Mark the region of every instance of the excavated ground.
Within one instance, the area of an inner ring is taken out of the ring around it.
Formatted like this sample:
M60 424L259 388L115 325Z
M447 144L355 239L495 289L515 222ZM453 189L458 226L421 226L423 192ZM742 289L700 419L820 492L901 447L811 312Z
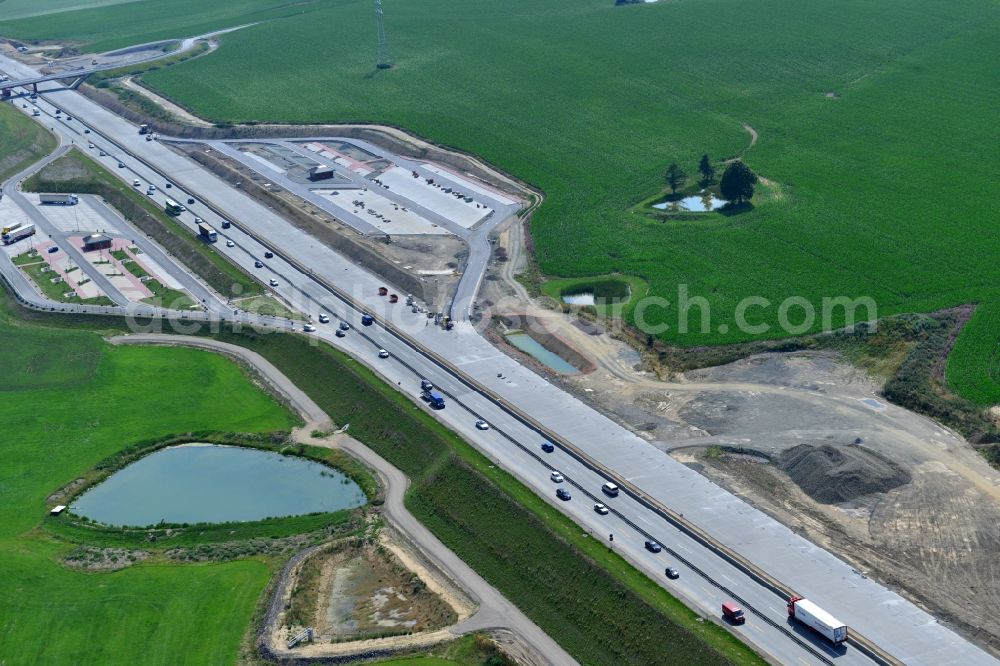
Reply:
M988 611L1000 600L1000 483L1000 476L963 438L929 419L892 405L879 395L880 382L830 352L804 352L753 356L727 365L689 372L664 383L648 370L641 353L622 342L608 322L590 325L530 298L515 276L531 267L526 257L523 229L515 227L503 231L498 242L510 259L493 265L480 300L497 304L493 316L528 312L597 367L591 374L550 378L669 455L685 463L878 580L900 591L984 647L1000 654L1000 619Z

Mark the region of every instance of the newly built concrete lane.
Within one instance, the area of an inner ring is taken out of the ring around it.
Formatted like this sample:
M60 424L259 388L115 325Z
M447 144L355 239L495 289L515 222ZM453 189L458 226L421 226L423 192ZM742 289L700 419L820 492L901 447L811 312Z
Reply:
M513 417L507 408L469 388L461 378L472 380L528 414L608 469L612 469L641 489L644 494L669 507L795 590L801 592L908 664L996 664L995 659L939 624L929 614L872 580L859 577L851 567L672 459L498 351L466 325L448 333L414 320L400 308L390 309L374 292L383 281L345 260L210 174L153 142L144 142L131 126L73 92L61 92L60 104L183 183L190 191L204 193L224 212L281 250L268 269L281 277L277 291L291 295L309 293L314 308L325 307L357 324L358 311L322 296L325 289L314 277L353 291L364 308L386 313L391 322L458 368L460 375L432 362L409 343L386 332L380 343L418 372L449 388L449 395L469 402L471 413L450 407L437 415L546 497L552 492L537 478L538 461L508 446L497 454L489 448L500 444L473 431L467 421L472 414L504 426L521 445L536 446L540 436ZM765 632L755 643L774 656L799 650L787 632L768 625L751 629ZM622 503L621 514L631 524L641 525L648 508L632 500ZM707 571L715 554L695 543L698 567ZM815 663L812 648L786 660L790 663ZM671 523L656 517L659 530L641 528L650 534L669 533ZM303 271L280 258L281 252L308 268ZM643 568L663 584L657 565ZM839 656L833 662L857 658L856 650L848 648L849 657ZM706 595L701 602L714 607L715 599ZM742 596L760 592L737 590Z
M391 523L409 537L418 548L478 602L479 609L473 616L453 628L457 635L491 629L506 629L516 634L535 654L534 663L556 666L571 666L578 663L526 616L442 543L406 509L404 500L409 481L401 471L353 438L338 435L335 445L360 459L379 473L386 491L384 511ZM300 414L310 427L330 423L330 419L316 403L277 368L257 353L239 346L213 340L173 335L137 335L110 337L112 344L158 344L187 346L215 351L248 363Z

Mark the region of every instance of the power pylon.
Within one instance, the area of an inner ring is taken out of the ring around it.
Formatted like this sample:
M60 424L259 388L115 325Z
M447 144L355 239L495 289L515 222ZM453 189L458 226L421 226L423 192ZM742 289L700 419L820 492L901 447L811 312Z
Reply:
M389 52L388 42L384 25L384 15L381 0L375 0L375 7L377 22L378 48L377 53L377 69L389 69L393 66Z

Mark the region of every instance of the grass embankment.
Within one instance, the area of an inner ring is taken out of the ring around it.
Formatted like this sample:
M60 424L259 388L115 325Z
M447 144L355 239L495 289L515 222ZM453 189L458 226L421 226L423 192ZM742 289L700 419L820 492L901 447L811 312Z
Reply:
M351 423L351 434L405 472L413 481L406 503L419 519L584 664L659 664L667 654L692 664L761 663L753 653L729 633L710 622L705 622L601 543L582 533L578 526L488 460L406 398L356 362L325 345L315 347L299 336L223 333L218 338L255 349L295 381L338 423Z
M56 146L56 138L40 125L18 111L12 105L0 104L0 183L36 162L54 150Z
M983 406L1000 405L1000 301L979 304L975 313L957 339L952 353L948 360L947 377L950 384L956 387L965 387L963 394L976 403Z
M6 294L0 312L0 390L4 399L5 434L0 445L0 491L0 603L8 620L0 625L0 653L8 663L85 664L217 664L234 662L246 627L276 564L261 558L203 565L141 564L113 573L86 573L66 568L60 562L75 547L38 528L46 520L47 496L131 443L211 427L226 431L263 432L288 429L295 421L290 414L258 388L231 362L214 354L184 349L109 347L95 333L24 323L12 317Z
M256 295L264 293L261 285L168 215L155 204L78 150L74 150L53 162L25 181L24 190L39 192L92 193L103 198L142 231L148 234L160 245L171 253L215 290L226 297Z

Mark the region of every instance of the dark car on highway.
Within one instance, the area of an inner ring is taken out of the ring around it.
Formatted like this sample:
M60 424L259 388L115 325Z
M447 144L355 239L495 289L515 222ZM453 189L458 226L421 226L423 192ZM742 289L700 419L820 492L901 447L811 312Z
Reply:
M265 251L264 256L265 258L269 259L274 257L274 256L273 252L267 251Z
M665 568L665 573L666 577L673 580L679 578L679 572L675 569L671 567Z
M541 448L544 452L549 453L554 452L554 445L550 442L546 441L541 444Z
M569 491L563 488L559 488L556 492L556 496L561 500L565 501L569 501L571 499L571 495Z
M261 268L263 267L263 263L261 261L257 260L254 263L255 267L257 268Z
M658 553L662 551L662 546L658 542L651 540L646 540L645 543L645 548L649 551L653 553Z

